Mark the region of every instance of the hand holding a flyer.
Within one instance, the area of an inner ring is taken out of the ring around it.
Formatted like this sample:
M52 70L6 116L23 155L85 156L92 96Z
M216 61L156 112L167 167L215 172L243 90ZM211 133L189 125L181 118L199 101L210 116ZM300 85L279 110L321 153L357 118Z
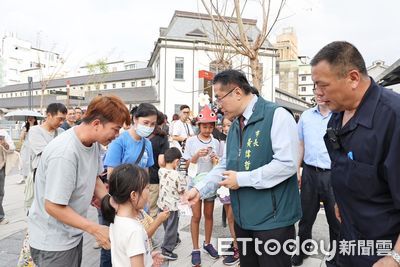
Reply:
M186 195L186 194L181 196L181 199L177 206L178 206L179 214L182 216L193 216L192 210L191 209L191 205L188 201Z
M157 215L156 220L158 220L162 223L167 220L170 214L170 212L168 208L164 208L162 212L161 212Z

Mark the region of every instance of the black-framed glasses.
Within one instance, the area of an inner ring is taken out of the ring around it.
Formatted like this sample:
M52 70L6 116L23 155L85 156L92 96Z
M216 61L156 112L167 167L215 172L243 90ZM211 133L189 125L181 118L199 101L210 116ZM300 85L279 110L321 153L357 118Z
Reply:
M235 87L232 89L224 95L223 96L218 98L217 96L215 100L214 102L216 105L220 104L222 100L230 94L237 88L239 87Z

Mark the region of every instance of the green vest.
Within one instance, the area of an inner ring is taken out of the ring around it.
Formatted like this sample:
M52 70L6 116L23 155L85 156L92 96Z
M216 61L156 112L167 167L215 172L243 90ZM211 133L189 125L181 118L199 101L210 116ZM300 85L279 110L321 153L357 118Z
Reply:
M296 173L293 176L284 181L272 188L266 189L256 189L252 187L242 187L237 190L230 190L231 203L236 223L243 229L257 231L274 229L292 225L301 218L301 206ZM253 109L253 113L245 126L242 135L240 131L239 123L237 119L233 122L228 133L227 144L226 169L236 171L252 171L271 162L273 158L273 153L271 139L271 130L274 113L278 107L275 103L269 102L259 97ZM240 145L240 139L242 139L242 145ZM280 134L287 134L283 132Z

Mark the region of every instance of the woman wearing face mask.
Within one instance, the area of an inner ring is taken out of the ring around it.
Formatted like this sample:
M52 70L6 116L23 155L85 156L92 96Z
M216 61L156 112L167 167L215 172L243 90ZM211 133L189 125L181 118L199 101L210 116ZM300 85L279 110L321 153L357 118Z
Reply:
M142 168L150 168L154 163L152 144L147 138L149 136L153 133L157 120L157 109L151 104L147 103L143 103L131 109L132 124L130 128L119 135L119 137L112 141L109 146L104 159L104 165L107 170L107 178L109 179L113 169L122 164L128 163L137 165ZM102 249L100 259L100 266L105 267L111 267L111 251ZM110 225L104 221L100 224Z
M148 168L154 164L153 153L151 142L146 138L153 133L157 120L157 109L151 104L143 103L138 106L133 108L131 112L132 116L132 125L128 130L124 132L110 144L103 164L107 167L108 178L111 174L113 169L121 164L128 163L135 164L143 168Z

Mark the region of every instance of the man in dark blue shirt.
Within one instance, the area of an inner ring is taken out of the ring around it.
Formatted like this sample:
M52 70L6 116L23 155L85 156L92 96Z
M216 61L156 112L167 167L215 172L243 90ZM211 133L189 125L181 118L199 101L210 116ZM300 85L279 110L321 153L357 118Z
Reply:
M369 266L400 266L400 130L400 96L378 85L368 76L363 58L355 46L346 42L334 42L327 45L318 52L311 62L312 68L312 78L315 84L316 93L328 106L334 113L329 121L327 133L324 138L332 162L331 171L331 178L337 204L337 215L341 223L338 263L342 266L360 267Z

